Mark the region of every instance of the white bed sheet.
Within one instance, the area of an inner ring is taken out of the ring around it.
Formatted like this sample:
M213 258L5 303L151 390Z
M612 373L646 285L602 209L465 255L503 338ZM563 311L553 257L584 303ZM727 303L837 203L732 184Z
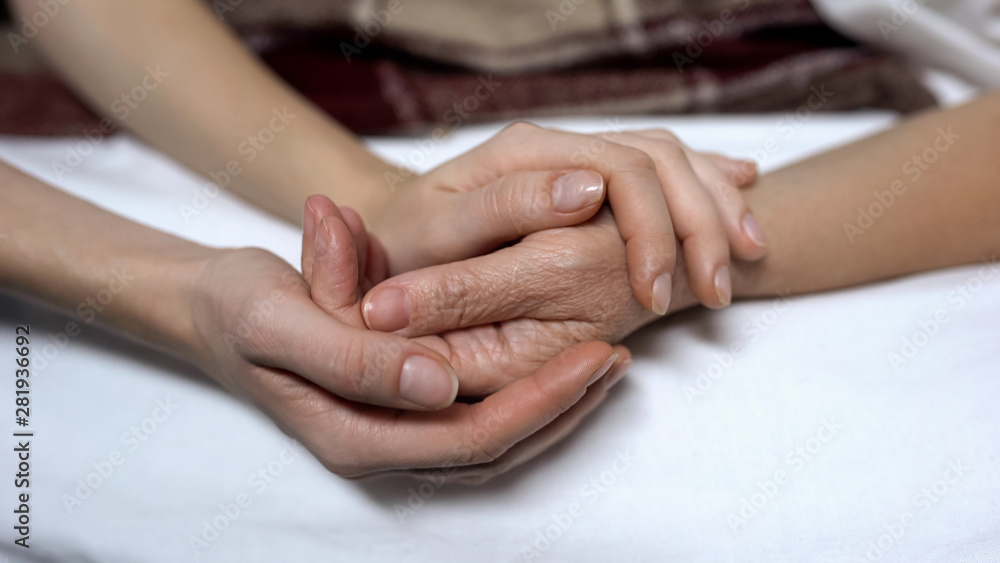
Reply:
M637 359L630 375L572 437L531 464L482 487L423 488L406 479L359 483L332 476L306 453L288 453L289 440L262 415L212 386L184 365L89 325L32 377L32 528L30 552L12 546L12 437L4 440L1 551L13 561L393 561L1000 561L1000 408L1000 322L1000 270L972 266L820 295L740 303L722 312L692 311L647 328L627 340ZM188 223L178 210L204 181L124 135L102 143L71 174L57 182L50 167L75 140L0 139L0 157L93 202L156 227L209 245L260 245L296 264L300 239L296 230L224 192ZM879 113L812 117L786 139L778 116L621 119L625 125L670 127L692 146L748 156L773 139L779 148L763 163L766 170L889 126L893 117ZM0 295L0 396L13 416L13 326L31 324L37 369L47 335L61 330L70 317ZM500 126L467 127L434 149L421 166L426 168L484 139ZM79 506L68 512L64 500L116 450L124 460ZM887 358L941 310L949 319L896 371ZM156 412L158 400L176 406L134 450L121 437ZM372 141L384 156L405 160L418 146L413 138ZM227 528L196 554L189 540L203 535L207 520ZM580 131L601 131L605 119L549 121ZM251 501L234 519L222 513L242 493ZM430 497L402 519L398 509L422 492ZM959 309L952 292L964 285L973 296ZM251 475L270 466L273 482L251 481ZM744 345L732 362L722 355L735 344ZM787 480L771 486L779 470Z

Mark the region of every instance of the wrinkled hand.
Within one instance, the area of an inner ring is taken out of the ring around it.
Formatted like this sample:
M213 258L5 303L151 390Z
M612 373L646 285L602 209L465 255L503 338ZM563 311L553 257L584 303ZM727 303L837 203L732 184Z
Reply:
M333 472L348 477L419 468L445 468L439 478L477 482L522 463L565 435L605 397L607 387L618 379L629 356L626 349L593 342L564 351L531 376L505 387L476 404L452 403L455 393L454 377L444 357L414 341L365 329L360 312L361 285L378 281L385 264L377 241L368 239L359 218L347 209L341 213L327 198L312 197L305 221L303 276L274 255L259 249L217 250L202 267L192 308L195 313L194 330L203 346L191 359L222 385L258 406ZM409 399L407 377L419 379L435 372L446 375L434 385L417 385L418 393ZM440 410L402 410L446 407ZM407 366L416 357L417 366Z
M668 310L676 257L675 236L681 242L692 293L707 307L723 307L731 301L730 255L745 260L757 260L765 254L764 236L738 189L756 181L756 167L751 163L692 151L666 130L654 130L587 135L552 130L517 122L482 145L428 173L402 181L381 214L371 219L372 229L388 250L391 274L477 256L531 233L547 228L574 225L590 218L602 204L605 189L626 248L629 282L639 304L661 315Z
M432 335L416 340L446 356L459 374L461 395L483 395L533 372L562 349L595 339L613 343L659 317L643 309L629 289L625 246L608 209L581 226L548 230L528 235L517 244L477 258L413 271L385 280L365 296L364 315L370 328L409 336ZM681 282L674 289L673 310L694 304L694 299Z

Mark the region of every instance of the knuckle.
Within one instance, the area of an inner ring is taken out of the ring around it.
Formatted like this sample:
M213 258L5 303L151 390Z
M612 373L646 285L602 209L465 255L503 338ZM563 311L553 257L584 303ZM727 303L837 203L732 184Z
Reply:
M527 121L519 120L510 124L503 129L500 134L506 136L520 137L538 131L540 127Z
M655 161L658 165L667 167L669 169L674 169L687 164L687 156L683 148L678 145L670 143L658 143L652 151Z
M474 275L461 265L455 264L441 275L439 282L439 297L433 300L435 307L433 311L425 311L424 314L435 317L447 317L455 322L459 326L466 326L469 322L474 321L475 313L473 307L478 302L476 298L478 293L474 279Z
M334 344L328 356L330 364L329 368L338 382L341 392L351 398L357 398L364 395L373 382L377 380L380 372L386 367L387 363L377 361L378 356L371 347L360 338L346 338Z
M619 152L619 164L627 168L655 170L656 164L654 160L646 151L632 147L623 146Z
M483 221L497 229L508 231L514 227L513 217L517 214L511 211L512 199L511 195L515 188L512 184L515 180L508 176L503 178L499 185L495 185L483 191L481 200L481 213Z
M641 131L651 137L657 138L659 140L675 142L679 142L679 138L674 133L669 130L660 128L654 128Z
M668 130L664 129L659 129L660 134L663 139L671 141L675 143L680 143L680 139L672 132Z
M489 438L483 441L478 442L470 446L473 456L474 463L480 464L491 463L495 461L506 451L506 447L502 446L498 441L492 438Z
M510 417L512 413L508 410L497 411L491 410L487 412L479 411L475 416L472 426L472 430L465 438L467 451L470 452L471 464L485 464L494 462L507 451L511 445L501 438L500 430L504 424Z
M516 200L511 202L510 209L518 211L512 214L512 221L518 235L522 236L528 234L528 229L531 223L538 220L548 211L553 208L552 186L562 174L558 172L551 172L538 178L542 181L529 182L527 177L521 179L510 189L510 197Z
M351 479L355 479L362 476L370 471L366 466L354 462L336 459L319 459L325 469L334 474L341 477Z
M386 460L382 459L385 455L384 449L372 448L371 443L378 443L378 434L362 423L360 418L349 416L344 416L334 420L328 420L337 431L330 434L330 438L322 437L315 448L309 448L324 467L332 473L344 478L356 479L382 468ZM315 425L316 419L309 422Z
M745 204L741 192L731 183L720 180L713 183L713 188L716 193L724 204L728 206L738 206L743 207Z
M274 321L268 314L262 303L267 303L258 299L250 302L244 303L235 317L226 338L235 352L245 358L253 360L267 355L269 351L273 349L275 343L280 341Z

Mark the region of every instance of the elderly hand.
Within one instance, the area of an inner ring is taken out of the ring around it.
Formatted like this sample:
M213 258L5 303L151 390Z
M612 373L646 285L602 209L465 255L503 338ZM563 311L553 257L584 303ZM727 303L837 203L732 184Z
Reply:
M196 363L226 387L254 403L309 450L331 471L349 478L386 471L443 468L444 479L477 482L524 462L570 431L604 398L608 386L620 377L629 351L594 341L562 352L531 376L497 391L477 404L452 403L457 388L446 359L418 342L365 329L361 314L361 287L381 279L386 262L377 242L369 239L357 215L345 208L342 213L328 199L314 195L306 212L303 252L303 277L273 254L253 249L217 251L202 269L197 283L199 300L191 306L202 349L194 354ZM420 381L435 374L444 376L438 381Z
M532 233L514 245L477 258L404 273L384 281L365 295L364 314L369 327L410 337L428 335L415 340L447 357L459 375L461 395L483 395L533 372L562 349L589 340L617 341L658 317L642 308L629 289L625 248L610 212L606 209L584 225ZM675 286L672 311L696 303L681 281Z
M749 261L761 258L765 251L764 236L738 189L756 181L754 164L691 151L669 132L662 130L611 133L603 136L568 133L516 122L482 145L428 173L405 180L396 176L391 183L401 184L379 215L369 219L373 231L387 248L391 275L479 255L543 228L574 225L591 217L604 201L604 183L626 251L630 286L640 306L663 315L669 306L675 260L675 233L681 243L693 294L708 307L723 307L731 301L730 255Z

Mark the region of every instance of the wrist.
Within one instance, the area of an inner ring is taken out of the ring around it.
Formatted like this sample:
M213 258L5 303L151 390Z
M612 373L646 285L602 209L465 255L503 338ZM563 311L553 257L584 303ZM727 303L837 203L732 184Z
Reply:
M245 175L267 185L254 191L271 195L278 200L271 202L261 202L264 207L301 226L303 206L308 197L315 194L327 195L339 206L352 207L367 223L379 216L392 195L392 187L387 180L387 174L395 170L394 166L375 155L348 133L324 118L313 125L290 131L282 143L260 157L252 174Z
M198 281L213 255L220 251L185 241L176 241L177 244L159 248L149 253L128 258L121 268L112 268L112 275L120 277L142 291L124 291L121 305L110 312L109 322L127 333L168 350L190 361L196 361L203 343L196 329L194 316L198 305Z

